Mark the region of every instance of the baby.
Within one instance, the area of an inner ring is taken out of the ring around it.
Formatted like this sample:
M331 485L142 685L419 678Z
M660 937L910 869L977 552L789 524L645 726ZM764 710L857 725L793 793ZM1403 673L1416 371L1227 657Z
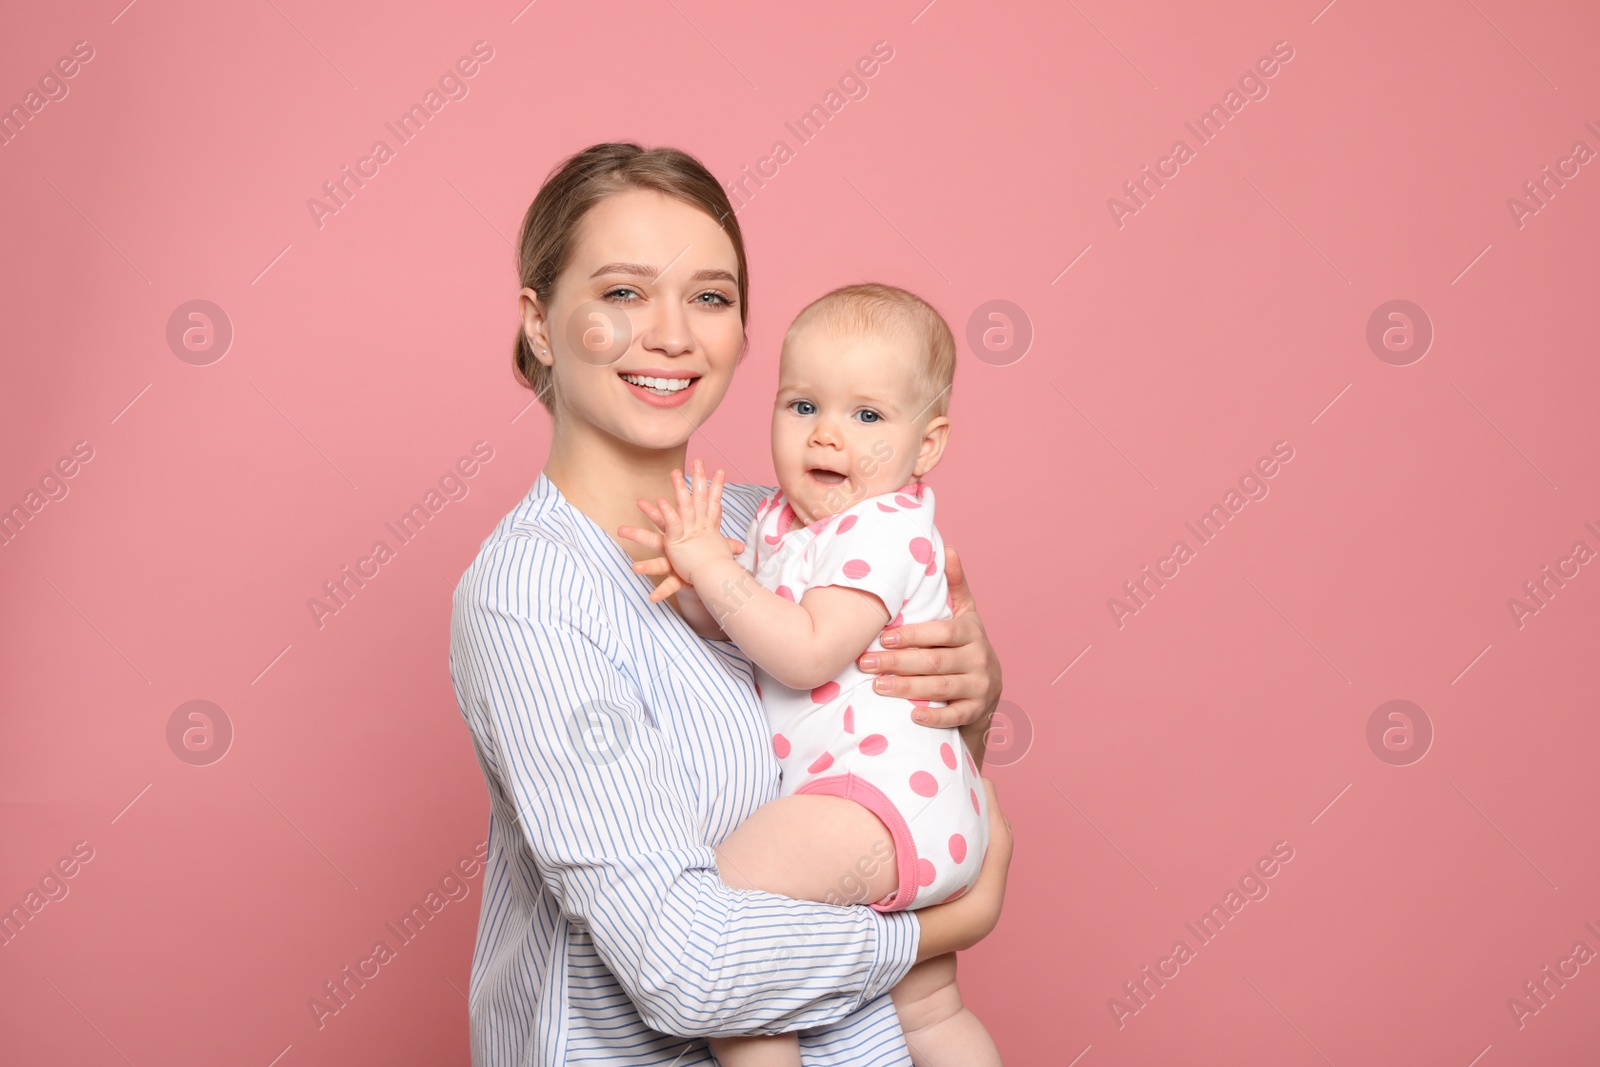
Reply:
M639 502L661 533L622 526L618 533L663 554L635 565L638 573L664 576L650 599L676 598L681 615L702 637L735 642L752 661L782 772L782 796L741 824L716 850L723 882L826 903L867 903L881 912L925 907L961 896L977 878L988 842L985 790L958 731L914 723L915 702L879 695L855 661L864 650L880 650L884 628L951 617L943 544L934 523L934 493L919 480L939 463L951 423L946 414L956 351L949 326L929 304L900 288L865 283L834 290L802 309L784 338L772 428L773 459L780 488L759 507L738 558L720 532L723 471L708 481L697 459L691 486L674 470L676 504ZM954 953L920 962L891 992L916 1067L1000 1064L993 1040L959 997ZM791 1034L712 1039L711 1048L723 1067L800 1064L798 1040Z

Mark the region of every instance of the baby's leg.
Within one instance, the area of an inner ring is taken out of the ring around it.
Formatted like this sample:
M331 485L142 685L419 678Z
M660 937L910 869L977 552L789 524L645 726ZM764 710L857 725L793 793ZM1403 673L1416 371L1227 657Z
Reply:
M760 889L796 899L843 905L875 902L894 894L898 886L895 848L889 829L873 812L853 799L823 794L801 794L782 797L763 805L716 847L719 874L724 884L737 889Z
M724 883L735 889L759 889L799 899L843 905L874 902L892 895L899 885L892 837L880 818L855 801L835 796L802 794L779 798L761 807L716 848L719 873ZM710 1038L708 1044L721 1067L799 1067L799 1041L792 1032L773 1036Z
M977 1017L964 1006L956 982L956 955L949 952L917 964L891 991L913 1063L918 1067L1000 1067L1001 1061L997 1047Z
M793 1032L768 1036L708 1037L709 1048L720 1067L800 1067L801 1061L798 1039Z

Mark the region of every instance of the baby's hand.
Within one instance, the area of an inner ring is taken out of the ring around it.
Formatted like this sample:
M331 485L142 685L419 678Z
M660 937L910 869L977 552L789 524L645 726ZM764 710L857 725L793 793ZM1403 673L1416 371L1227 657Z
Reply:
M681 471L673 469L672 476L677 502L676 509L661 497L655 506L640 499L639 507L663 532L650 531L628 526L619 527L618 535L660 552L664 558L638 562L633 566L637 573L667 575L650 596L651 601L661 601L685 585L694 586L713 567L734 559L732 545L739 543L721 536L721 497L725 473L718 469L708 485L702 461L696 459L693 466L693 489L686 485Z

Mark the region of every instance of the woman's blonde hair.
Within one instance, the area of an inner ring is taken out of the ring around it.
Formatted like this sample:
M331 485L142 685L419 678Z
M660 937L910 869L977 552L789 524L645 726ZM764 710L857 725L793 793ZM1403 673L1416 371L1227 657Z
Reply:
M521 226L517 251L517 270L520 286L533 289L547 307L556 281L572 256L579 225L590 209L608 197L631 189L653 189L704 211L716 221L731 240L737 259L739 313L742 326L748 323L748 276L746 254L739 225L723 187L695 157L668 146L646 149L632 142L594 144L558 164L549 174L527 210ZM513 369L519 383L533 390L546 409L554 413L554 386L552 368L539 361L520 323L513 348Z

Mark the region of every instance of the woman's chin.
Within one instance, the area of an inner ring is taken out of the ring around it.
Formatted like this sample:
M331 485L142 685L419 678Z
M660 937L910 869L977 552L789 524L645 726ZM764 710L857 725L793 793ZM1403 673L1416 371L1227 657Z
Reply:
M641 415L637 412L630 412L612 424L618 437L638 449L656 451L682 448L699 427L705 415L697 410L700 405L689 405L682 408L658 409L657 413Z

